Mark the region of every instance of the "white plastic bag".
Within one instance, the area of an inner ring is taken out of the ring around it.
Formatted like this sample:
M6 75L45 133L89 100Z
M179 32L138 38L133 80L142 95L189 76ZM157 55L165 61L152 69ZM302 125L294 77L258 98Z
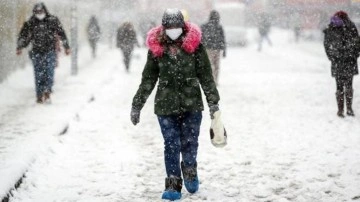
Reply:
M226 146L227 142L227 134L223 124L221 120L221 113L220 111L216 111L214 114L214 120L213 118L211 123L210 134L211 142L215 147L219 147L220 148Z

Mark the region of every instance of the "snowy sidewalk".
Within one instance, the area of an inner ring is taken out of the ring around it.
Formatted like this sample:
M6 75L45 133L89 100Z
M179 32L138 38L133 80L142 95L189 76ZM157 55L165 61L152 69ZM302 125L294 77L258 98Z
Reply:
M256 52L256 45L243 49L228 49L228 57L222 61L219 90L221 96L220 107L229 136L229 144L223 149L214 148L210 143L209 132L210 121L207 106L203 114L203 124L201 130L198 163L199 167L200 191L192 196L183 189L183 202L219 201L234 202L244 201L267 202L323 202L356 201L360 200L360 103L360 81L356 76L354 80L354 88L359 90L355 92L354 109L358 116L340 119L336 116L335 87L334 79L330 77L330 67L320 44L305 44L300 50L296 44L287 44L288 41L282 41L284 33L280 32L277 38L273 39L275 46L271 48L265 46L263 52ZM123 68L113 68L102 63L115 64L119 63L115 53L110 52L109 57L103 58L100 67L109 70L106 82L96 81L95 101L77 108L77 116L71 118L68 132L64 135L51 138L48 149L42 151L27 173L23 183L11 199L12 202L66 202L70 201L85 202L148 202L159 201L164 187L163 141L153 108L154 92L150 97L141 114L140 125L132 126L129 117L132 98L139 84L142 70L146 59L146 51L140 50L140 60L134 60L130 74L124 74ZM52 114L59 110L55 104L43 107L54 108ZM91 73L85 75L90 77Z
M120 54L118 50L108 50L105 46L100 46L101 53L98 58L94 60L90 58L90 50L86 47L80 52L79 59L79 74L76 76L70 76L70 57L61 58L60 65L56 70L54 92L51 105L40 105L35 103L33 72L32 68L29 64L25 69L19 70L9 77L5 82L1 84L0 94L1 99L0 122L0 199L4 197L7 193L22 176L39 154L51 147L51 142L56 140L56 136L60 135L67 130L68 124L83 107L94 98L94 95L104 83L108 82L108 78L111 76L113 69L120 68Z

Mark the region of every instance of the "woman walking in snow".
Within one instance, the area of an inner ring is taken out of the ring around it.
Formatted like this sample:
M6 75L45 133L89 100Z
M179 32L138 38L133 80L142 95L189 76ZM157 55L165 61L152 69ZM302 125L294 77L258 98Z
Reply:
M212 74L211 66L205 49L201 42L201 32L198 26L189 22L185 22L180 10L176 9L167 9L164 14L162 20L162 25L154 28L149 31L146 43L149 49L146 64L143 71L141 83L133 99L131 114L131 121L135 125L140 121L140 112L149 96L154 88L157 81L159 80L155 101L155 113L158 117L159 124L163 135L165 148L164 154L166 171L167 176L165 179L165 190L162 195L162 199L173 200L180 199L183 181L188 192L195 193L199 187L199 182L197 170L197 161L198 139L202 117L202 112L204 108L201 95L200 84L205 94L209 107L211 116L219 110L218 103L220 98ZM180 154L182 158L180 162Z
M344 117L344 95L346 100L347 115L354 116L354 113L352 108L353 92L352 83L354 75L358 74L358 70L357 59L359 56L359 38L357 29L353 22L349 18L347 14L343 11L339 11L332 16L331 21L327 28L324 31L324 45L326 53L328 58L331 62L331 72L333 77L335 77L337 89L336 93L336 97L338 108L337 116Z

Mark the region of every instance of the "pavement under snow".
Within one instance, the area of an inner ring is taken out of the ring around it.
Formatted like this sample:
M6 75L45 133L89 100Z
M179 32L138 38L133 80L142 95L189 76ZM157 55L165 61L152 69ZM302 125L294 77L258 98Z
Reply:
M182 202L210 201L219 202L258 201L287 202L331 202L360 200L360 80L356 76L354 80L354 111L359 116L341 119L336 116L335 81L330 75L330 66L320 42L293 43L289 32L282 30L274 30L271 35L274 46L270 47L265 44L262 52L258 52L256 43L244 48L229 48L227 56L222 62L218 89L221 97L220 107L228 136L228 145L222 149L212 147L209 136L210 119L207 107L204 112L198 158L198 172L200 180L200 191L192 195L183 190ZM119 50L102 47L98 58L92 60L88 53L81 55L79 75L74 77L68 75L69 58L62 59L62 64L57 70L54 96L51 105L35 105L33 89L33 78L31 66L17 72L0 86L1 103L0 118L0 197L4 196L14 183L27 171L20 188L12 192L11 202L116 202L159 201L164 187L165 172L163 158L163 143L156 117L153 113L153 92L141 113L140 125L133 126L129 119L132 98L138 87L146 57L146 49L136 49L129 75L125 71Z

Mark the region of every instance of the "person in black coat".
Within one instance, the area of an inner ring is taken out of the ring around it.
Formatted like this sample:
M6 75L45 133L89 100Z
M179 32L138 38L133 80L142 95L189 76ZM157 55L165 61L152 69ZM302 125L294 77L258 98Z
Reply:
M225 36L222 25L219 23L220 19L220 15L217 11L213 10L212 12L211 10L209 21L201 26L201 30L203 34L202 41L202 42L205 47L207 51L208 56L210 60L212 68L214 80L215 80L216 84L218 84L218 78L220 66L220 55L222 50L223 52L223 57L226 57L226 45Z
M101 32L97 19L96 20L95 16L92 16L90 19L90 21L87 28L88 39L91 47L92 49L92 55L94 59L96 56L96 52L97 42L98 42L100 38Z
M42 103L45 101L50 100L50 94L52 90L54 75L54 69L56 65L56 52L58 39L60 39L65 49L65 54L70 55L70 47L66 35L58 18L50 14L43 3L36 3L33 9L33 14L28 21L25 22L20 32L17 43L17 55L22 54L22 49L26 47L31 43L32 45L32 49L29 54L34 66L36 94L37 98L37 103Z
M338 11L331 17L331 21L327 28L324 31L324 45L326 53L328 58L331 62L331 73L333 77L335 77L337 89L336 93L336 97L338 108L337 116L344 117L344 101L346 98L347 115L354 116L354 113L352 107L353 93L353 89L352 84L354 75L358 74L358 70L357 59L359 56L359 37L357 29L353 22L349 18L347 14L343 11Z
M120 48L123 53L125 68L126 66L126 71L129 71L131 58L134 47L136 44L139 48L139 44L137 39L137 35L134 27L132 23L128 22L124 22L120 27L117 32L117 47Z

